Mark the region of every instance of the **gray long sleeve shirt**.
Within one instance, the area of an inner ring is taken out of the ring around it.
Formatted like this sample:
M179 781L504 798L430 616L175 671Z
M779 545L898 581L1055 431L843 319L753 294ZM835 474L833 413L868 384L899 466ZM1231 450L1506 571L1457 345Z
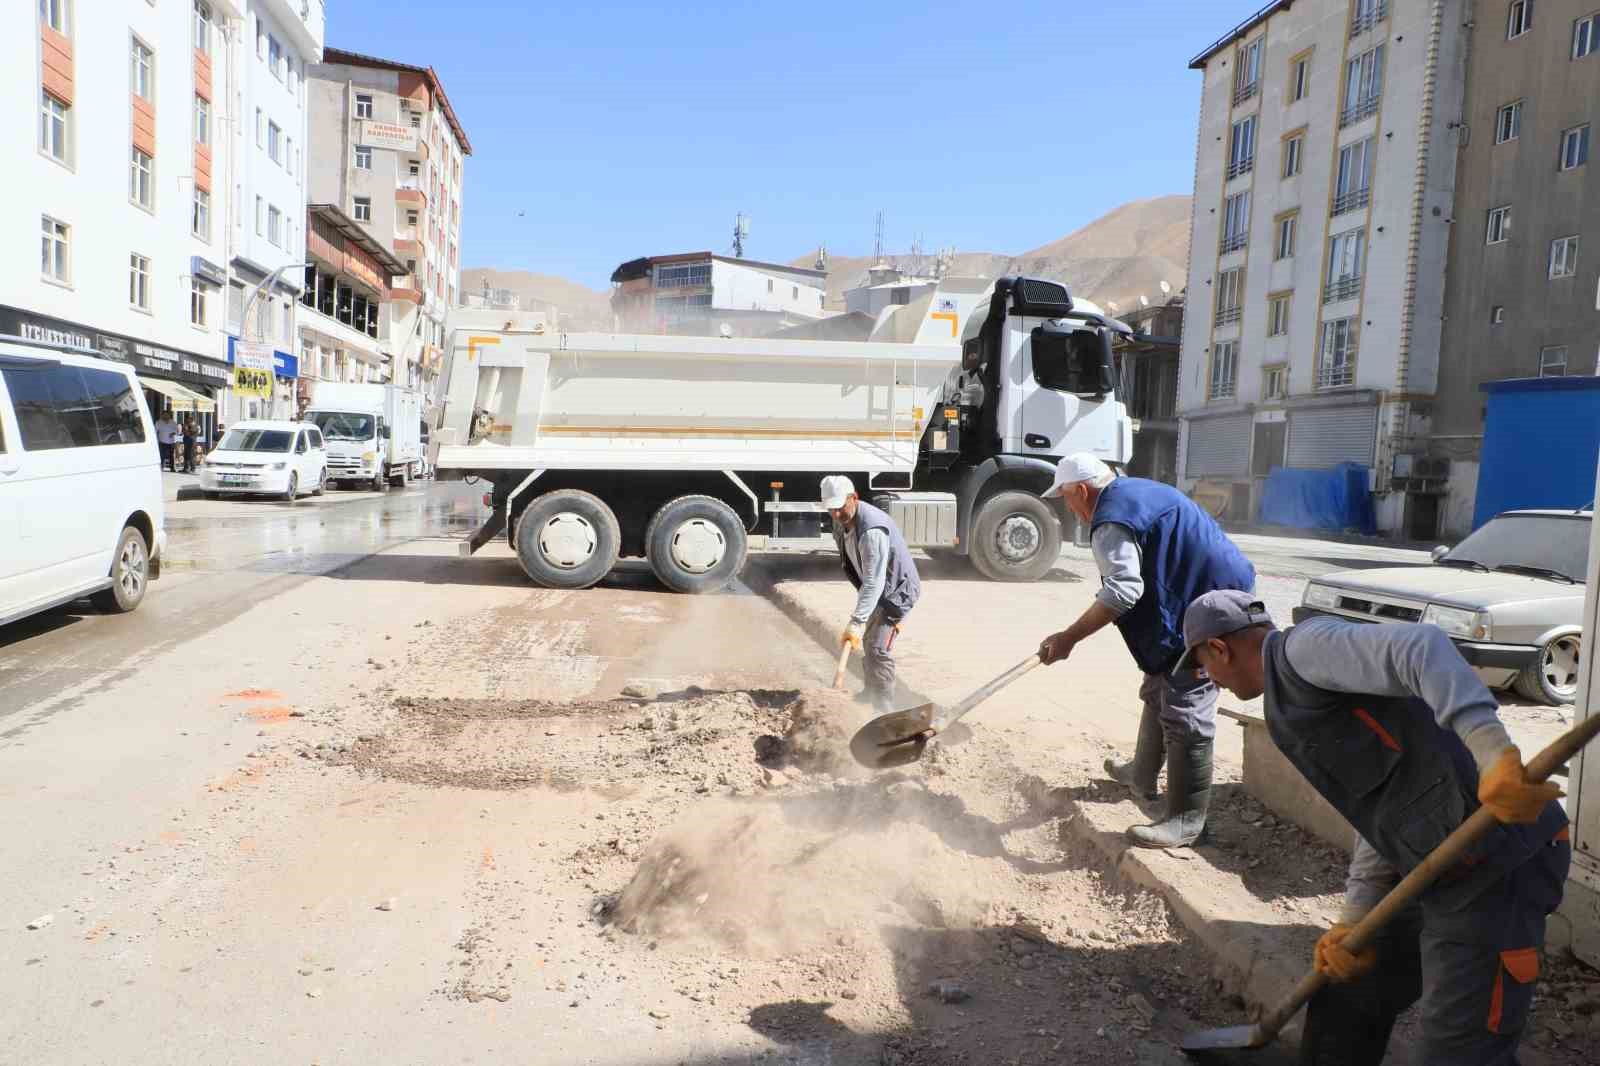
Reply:
M1290 665L1310 684L1335 692L1419 699L1432 709L1437 723L1461 736L1481 769L1494 761L1511 742L1497 715L1498 702L1440 629L1431 625L1354 623L1319 617L1292 628L1286 637L1285 652ZM1347 878L1345 903L1339 921L1350 923L1360 920L1400 879L1400 874L1363 838L1357 837Z
M868 529L859 541L852 531L847 531L842 539L847 558L861 580L857 603L851 615L851 622L865 624L878 605L883 593L887 572L890 550L888 533L880 528Z
M1132 531L1127 527L1117 523L1104 523L1094 529L1091 538L1091 547L1097 568L1102 578L1102 586L1094 599L1112 612L1115 617L1120 617L1133 607L1143 595L1142 554Z

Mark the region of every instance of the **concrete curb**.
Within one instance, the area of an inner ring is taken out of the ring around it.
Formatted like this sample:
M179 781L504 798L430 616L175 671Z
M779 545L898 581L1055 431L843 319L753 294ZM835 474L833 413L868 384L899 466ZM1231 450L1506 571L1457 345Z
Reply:
M1202 878L1194 868L1197 855L1187 849L1170 853L1132 847L1124 835L1127 825L1148 821L1130 800L1121 804L1081 804L1069 800L1062 804L1063 824L1076 838L1093 846L1110 868L1127 881L1162 897L1189 931L1199 939L1217 959L1213 973L1229 992L1238 993L1256 1017L1258 1008L1274 1007L1299 981L1306 971L1276 952L1265 934L1240 931L1245 924L1269 928L1281 923L1273 910L1255 898L1240 900L1213 890L1201 892L1184 883ZM833 624L807 608L756 565L743 578L751 591L764 597L825 649L832 649L837 636ZM1284 1039L1297 1045L1301 1034L1298 1018L1284 1030Z

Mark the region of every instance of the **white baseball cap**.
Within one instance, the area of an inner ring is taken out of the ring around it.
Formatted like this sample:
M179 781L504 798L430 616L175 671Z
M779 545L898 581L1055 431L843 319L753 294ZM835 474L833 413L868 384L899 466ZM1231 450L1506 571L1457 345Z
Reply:
M855 493L855 489L850 479L841 475L832 475L823 478L821 484L822 503L825 508L831 510L842 508L848 496Z
M1065 456L1058 463L1053 484L1042 497L1048 499L1060 496L1065 489L1082 482L1099 480L1110 475L1112 471L1106 464L1088 452L1077 452Z

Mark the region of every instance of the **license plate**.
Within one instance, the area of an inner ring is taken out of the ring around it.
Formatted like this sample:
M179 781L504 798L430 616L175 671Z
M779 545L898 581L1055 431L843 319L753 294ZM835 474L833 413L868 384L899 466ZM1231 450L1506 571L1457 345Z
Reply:
M221 483L228 485L243 485L248 483L248 478L243 475L229 475L225 474L220 477Z

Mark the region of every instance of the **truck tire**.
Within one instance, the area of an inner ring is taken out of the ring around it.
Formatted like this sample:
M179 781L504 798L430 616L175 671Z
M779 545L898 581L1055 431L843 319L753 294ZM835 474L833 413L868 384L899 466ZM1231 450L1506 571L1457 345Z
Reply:
M516 542L517 557L528 576L542 587L573 590L587 588L601 581L615 565L620 551L620 528L614 513L603 501L588 492L561 488L537 497L524 510L517 521Z
M385 492L388 486L387 478L383 470L380 468L379 472L374 475L370 484L370 490L374 492Z
M688 495L673 499L659 508L648 524L644 539L646 556L653 571L661 582L673 591L692 594L714 592L724 587L736 577L744 565L747 548L746 532L743 523L733 509L719 499L701 495Z
M91 601L97 609L107 613L128 613L138 607L146 593L151 569L147 543L142 532L134 526L130 525L123 528L113 556L111 574L112 586L93 595Z
M1042 499L1030 492L1011 490L997 493L983 504L973 524L969 552L974 565L985 577L995 581L1026 582L1041 579L1057 562L1062 546L1061 524L1057 516Z

